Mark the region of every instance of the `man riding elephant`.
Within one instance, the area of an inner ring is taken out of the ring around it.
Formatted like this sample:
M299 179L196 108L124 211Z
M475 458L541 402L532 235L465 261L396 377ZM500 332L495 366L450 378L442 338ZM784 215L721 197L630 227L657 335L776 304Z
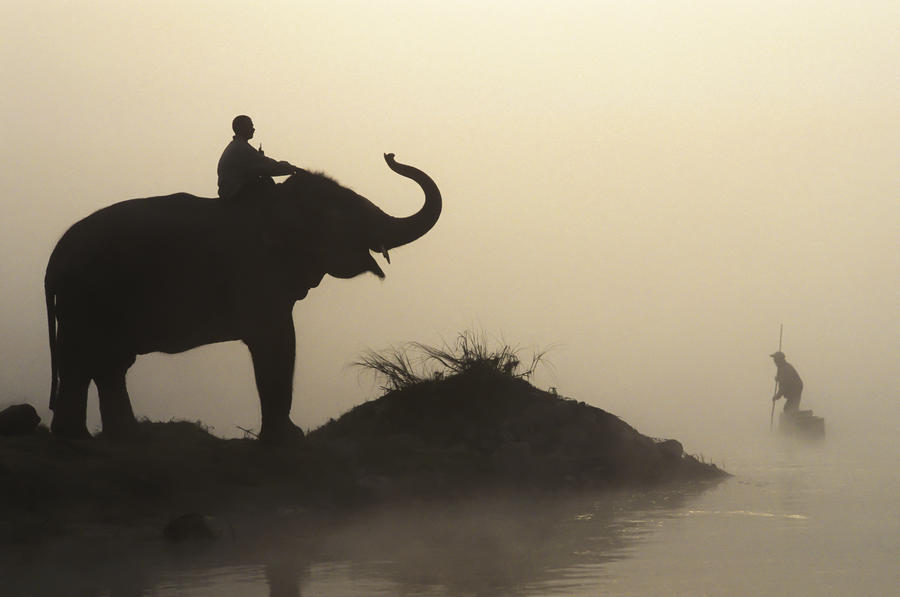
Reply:
M221 155L217 168L219 197L223 199L234 199L249 190L265 190L273 185L272 176L290 175L302 170L286 161L277 161L264 155L261 148L256 150L248 142L253 138L255 130L251 117L239 114L232 122L233 138Z

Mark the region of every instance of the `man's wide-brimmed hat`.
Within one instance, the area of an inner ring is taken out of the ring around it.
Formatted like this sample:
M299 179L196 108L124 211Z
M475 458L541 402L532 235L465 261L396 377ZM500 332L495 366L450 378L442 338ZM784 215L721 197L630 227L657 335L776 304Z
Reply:
M778 351L772 354L769 356L775 359L784 359L785 357L784 353L780 351Z

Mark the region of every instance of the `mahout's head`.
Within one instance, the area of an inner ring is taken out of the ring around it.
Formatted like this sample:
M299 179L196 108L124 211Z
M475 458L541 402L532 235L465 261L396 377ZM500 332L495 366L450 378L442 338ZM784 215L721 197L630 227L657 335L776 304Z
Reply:
M771 354L770 357L773 358L773 359L776 364L785 362L785 356L783 352L779 351L776 352Z
M236 136L246 140L252 139L254 134L255 130L252 120L248 115L237 115L232 122L232 128Z

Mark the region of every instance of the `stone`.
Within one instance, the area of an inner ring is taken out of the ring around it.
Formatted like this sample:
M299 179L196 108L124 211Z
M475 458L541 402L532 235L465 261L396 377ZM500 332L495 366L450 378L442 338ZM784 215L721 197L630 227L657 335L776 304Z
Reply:
M28 404L18 404L7 407L0 414L0 436L27 435L33 433L36 429L41 420L34 407Z
M674 460L682 458L683 453L683 447L681 443L673 439L668 439L658 443L657 447L665 458Z
M188 541L212 541L218 539L221 535L220 529L216 528L216 520L210 516L199 513L187 513L179 516L171 520L163 531L164 538L170 542L177 543Z

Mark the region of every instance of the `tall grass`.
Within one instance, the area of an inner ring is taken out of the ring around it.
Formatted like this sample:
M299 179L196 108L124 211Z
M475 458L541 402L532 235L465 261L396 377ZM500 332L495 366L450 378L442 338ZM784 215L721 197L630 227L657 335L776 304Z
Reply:
M381 351L367 350L353 365L368 370L384 381L381 387L384 391L401 389L427 381L467 373L478 372L493 373L519 379L531 378L540 364L547 363L545 357L549 349L532 352L530 360L524 364L520 356L522 349L500 341L498 347L493 347L485 334L467 330L460 333L452 344L445 342L440 346L431 346L416 341Z

